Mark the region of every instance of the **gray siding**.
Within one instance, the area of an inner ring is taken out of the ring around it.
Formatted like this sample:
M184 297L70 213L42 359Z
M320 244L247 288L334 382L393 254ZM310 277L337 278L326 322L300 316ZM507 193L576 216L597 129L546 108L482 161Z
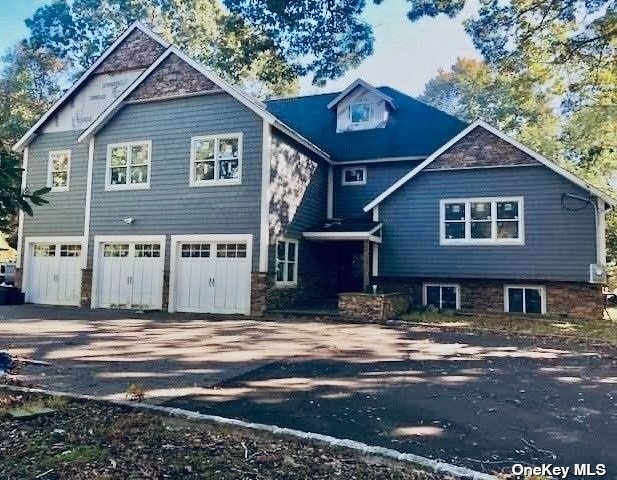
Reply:
M416 166L419 162L401 161L394 162L385 162L366 164L367 172L367 183L364 185L354 185L342 186L342 171L343 167L336 167L334 170L334 216L338 218L357 218L366 215L363 210L363 207ZM348 166L364 166L361 164L355 165L345 165Z
M32 191L46 186L49 154L53 150L71 150L69 190L64 192L49 192L45 197L50 203L46 205L34 208L34 217L25 216L24 225L24 237L37 236L83 235L88 155L88 145L75 143L80 131L67 131L69 132L42 133L30 144L27 173L27 187Z
M259 258L259 247L262 141L262 119L226 93L128 105L114 117L95 138L95 158L91 213L91 235L171 234L222 234L249 233L253 235L253 269L257 269ZM242 185L189 187L191 136L243 132L242 173ZM139 140L152 140L150 188L146 190L104 191L107 144ZM122 222L124 217L132 217L136 220L132 226Z
M588 280L588 265L595 262L595 225L593 209L589 207L579 212L565 210L561 204L561 194L566 192L588 197L586 192L544 167L519 167L422 173L402 187L380 205L380 219L384 222L383 243L380 248L379 274L386 276L403 276L563 280L584 281ZM439 246L439 203L441 199L489 196L520 196L524 196L525 246Z

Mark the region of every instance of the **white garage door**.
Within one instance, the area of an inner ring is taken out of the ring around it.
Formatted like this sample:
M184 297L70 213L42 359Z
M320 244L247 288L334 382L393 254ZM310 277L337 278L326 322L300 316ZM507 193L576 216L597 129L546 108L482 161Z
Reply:
M177 248L175 293L176 311L187 312L214 313L248 313L250 305L250 256L247 252L247 242L190 242L180 243Z
M70 243L42 243L31 243L29 263L27 272L26 301L32 303L58 305L79 305L81 292L81 245Z
M116 241L100 243L99 249L97 274L98 306L105 308L123 308L145 310L162 309L163 266L164 258L162 244L158 242L129 242Z

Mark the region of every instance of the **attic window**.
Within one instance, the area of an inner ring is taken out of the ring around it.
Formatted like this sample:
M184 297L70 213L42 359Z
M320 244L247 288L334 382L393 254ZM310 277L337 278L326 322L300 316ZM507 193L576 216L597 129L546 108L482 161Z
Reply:
M371 111L371 107L370 103L366 102L356 103L351 104L349 108L351 121L353 124L364 123L370 120Z

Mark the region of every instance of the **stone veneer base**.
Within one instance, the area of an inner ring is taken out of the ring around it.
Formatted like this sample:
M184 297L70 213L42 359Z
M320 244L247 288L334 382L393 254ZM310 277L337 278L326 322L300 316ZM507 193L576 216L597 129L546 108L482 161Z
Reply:
M338 311L340 316L344 319L348 319L357 320L369 323L384 323L388 320L393 319L408 311L409 307L409 298L407 294L403 293L375 294L359 293L340 293L338 296Z

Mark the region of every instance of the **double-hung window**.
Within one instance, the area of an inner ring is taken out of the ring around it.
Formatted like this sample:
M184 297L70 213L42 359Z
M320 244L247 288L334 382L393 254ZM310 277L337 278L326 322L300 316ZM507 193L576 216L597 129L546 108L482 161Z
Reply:
M71 150L63 150L61 151L50 151L49 154L48 165L47 186L53 191L65 191L69 190Z
M149 188L150 184L151 148L151 141L139 141L108 145L107 156L106 190L139 189Z
M298 242L295 240L285 239L281 239L276 241L276 284L281 285L297 285L298 247Z
M192 137L191 142L191 161L190 186L198 186L220 184L241 184L242 148L242 134L226 134L223 135Z
M423 290L423 305L430 306L442 310L455 310L460 309L460 287L456 284L445 284L425 283Z
M546 289L542 286L514 285L506 285L504 288L504 308L505 312L516 313L525 313L542 314L546 313Z
M524 245L523 197L484 197L472 199L454 199L440 200L440 245Z

